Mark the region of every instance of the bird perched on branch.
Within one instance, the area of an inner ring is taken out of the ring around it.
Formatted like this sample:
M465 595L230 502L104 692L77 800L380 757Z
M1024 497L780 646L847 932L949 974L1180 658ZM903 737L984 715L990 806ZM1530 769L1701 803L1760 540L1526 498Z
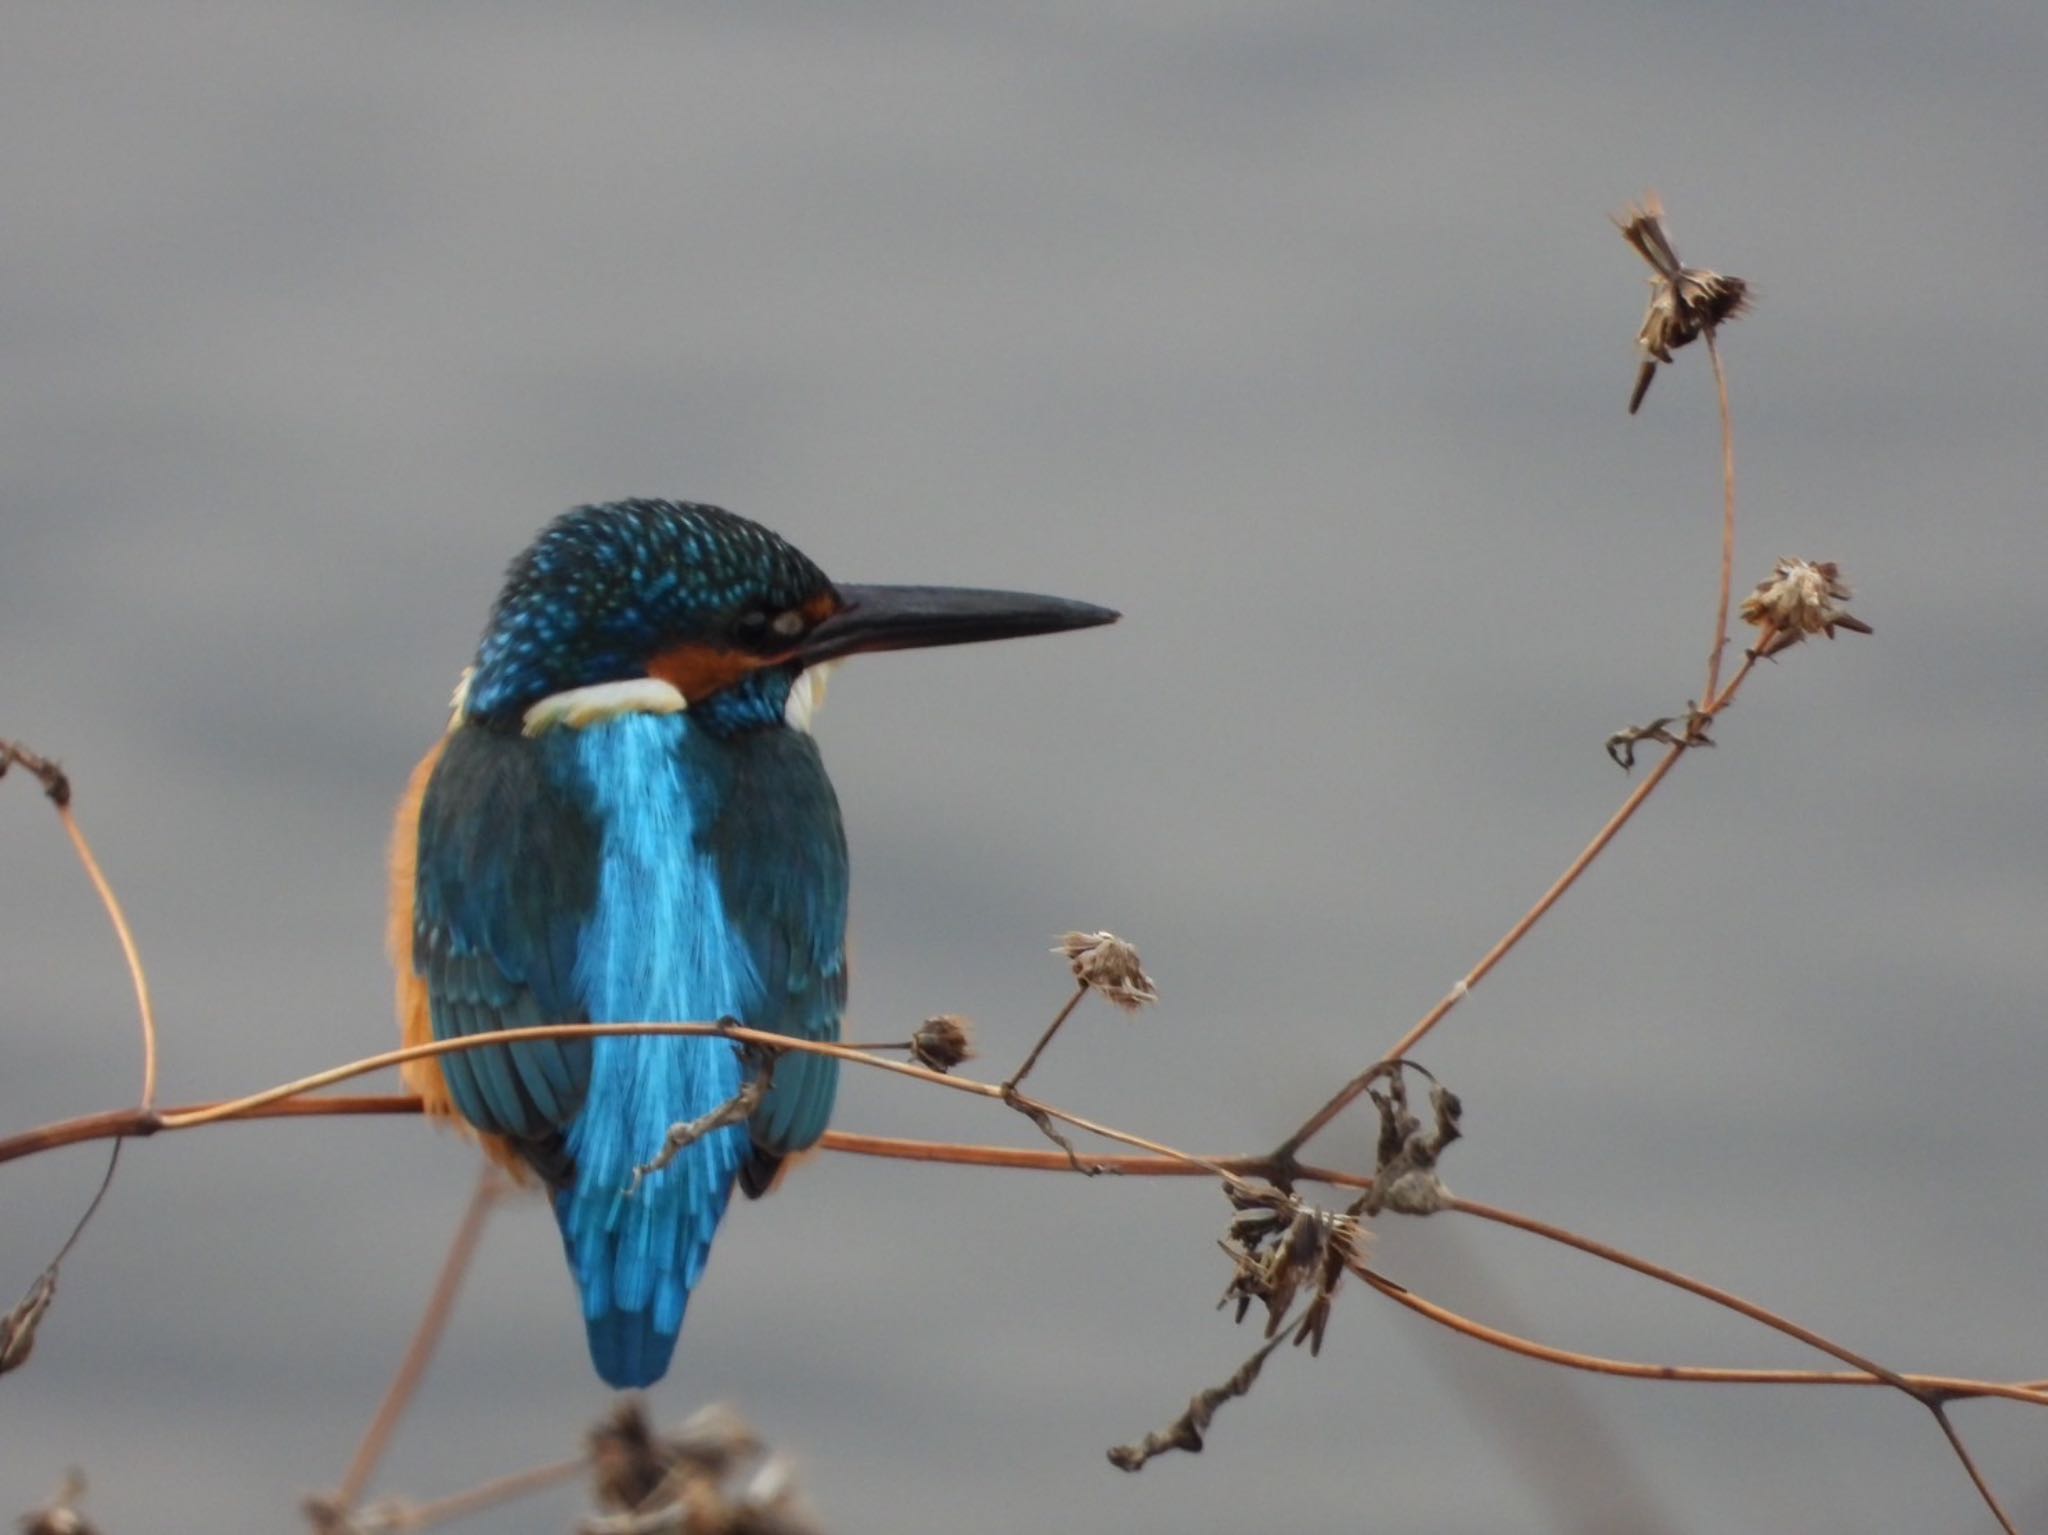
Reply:
M838 585L773 531L713 506L637 499L575 509L555 521L514 561L444 735L415 771L396 820L391 925L402 1031L408 1044L557 1022L732 1022L808 1040L836 1040L846 995L847 854L838 805L808 727L830 664L855 653L1043 634L1112 622L1113 611L1052 597L952 588ZM751 1196L765 1192L784 1157L812 1145L826 1128L838 1080L834 1059L795 1051L755 1062L726 1037L654 1035L530 1041L415 1060L406 1075L431 1112L466 1120L498 1160L545 1183L581 1297L593 1364L613 1387L645 1386L663 1375L735 1180ZM759 1096L743 1122L710 1129L657 1168L671 1129L736 1103L750 1080Z

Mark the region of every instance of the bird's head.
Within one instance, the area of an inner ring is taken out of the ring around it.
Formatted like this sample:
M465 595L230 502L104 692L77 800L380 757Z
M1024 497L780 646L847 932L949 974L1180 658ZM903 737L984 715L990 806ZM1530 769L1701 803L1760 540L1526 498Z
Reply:
M836 585L811 560L770 530L712 505L633 500L576 508L552 522L512 564L457 708L461 718L532 733L560 724L583 725L622 712L672 712L684 708L721 733L771 726L807 709L813 693L805 673L861 651L923 647L1049 633L1112 622L1113 611L1059 598L959 588Z

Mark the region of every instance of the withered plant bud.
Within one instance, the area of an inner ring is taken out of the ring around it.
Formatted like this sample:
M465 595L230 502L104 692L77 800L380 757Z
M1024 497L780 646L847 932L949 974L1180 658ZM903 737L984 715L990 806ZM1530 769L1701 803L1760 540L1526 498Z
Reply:
M687 1463L714 1477L724 1477L738 1462L760 1453L764 1447L756 1431L736 1410L722 1403L711 1403L687 1417L666 1444L667 1458Z
M742 1489L736 1518L731 1526L734 1535L821 1535L822 1521L799 1489L794 1463L779 1453L764 1460Z
M74 1468L67 1472L60 1491L48 1504L21 1517L17 1523L22 1535L97 1535L96 1527L74 1507L84 1496L86 1485L83 1473Z
M668 1471L638 1397L621 1399L610 1415L590 1429L585 1440L592 1472L595 1499L601 1508L620 1511L638 1510L663 1482Z
M1839 606L1851 597L1851 590L1833 562L1811 562L1796 558L1779 559L1771 576L1759 584L1739 609L1743 619L1766 633L1757 653L1763 656L1773 655L1817 632L1831 639L1838 628L1864 634L1873 633L1871 627Z
M1156 989L1150 977L1144 974L1136 947L1106 931L1091 933L1071 932L1064 935L1053 952L1066 956L1077 980L1120 1008L1131 1011L1157 1001Z
M911 1038L911 1054L918 1063L932 1070L943 1073L975 1057L971 1021L959 1015L937 1015L926 1020Z
M22 1366L31 1353L40 1323L53 1301L56 1284L56 1272L53 1267L43 1273L13 1310L0 1318L0 1375Z
M1644 357L1628 408L1631 415L1638 412L1659 363L1671 364L1673 350L1693 342L1700 334L1743 314L1751 306L1747 282L1706 269L1682 267L1661 223L1664 210L1653 192L1639 205L1632 204L1615 221L1625 239L1652 269L1650 301L1636 341Z

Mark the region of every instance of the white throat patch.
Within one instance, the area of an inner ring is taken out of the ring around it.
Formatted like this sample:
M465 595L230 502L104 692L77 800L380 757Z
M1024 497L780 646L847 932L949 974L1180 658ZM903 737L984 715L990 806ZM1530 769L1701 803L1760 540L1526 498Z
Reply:
M814 716L825 700L829 675L837 663L829 661L808 668L799 674L792 686L785 707L785 723L791 728L809 735Z

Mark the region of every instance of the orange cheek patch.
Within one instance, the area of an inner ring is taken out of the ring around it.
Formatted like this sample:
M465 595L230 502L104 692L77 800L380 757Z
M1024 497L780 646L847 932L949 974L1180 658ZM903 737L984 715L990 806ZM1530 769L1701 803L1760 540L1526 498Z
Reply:
M649 663L648 674L675 687L688 702L695 703L736 683L769 662L734 650L698 644L685 644L657 654Z

